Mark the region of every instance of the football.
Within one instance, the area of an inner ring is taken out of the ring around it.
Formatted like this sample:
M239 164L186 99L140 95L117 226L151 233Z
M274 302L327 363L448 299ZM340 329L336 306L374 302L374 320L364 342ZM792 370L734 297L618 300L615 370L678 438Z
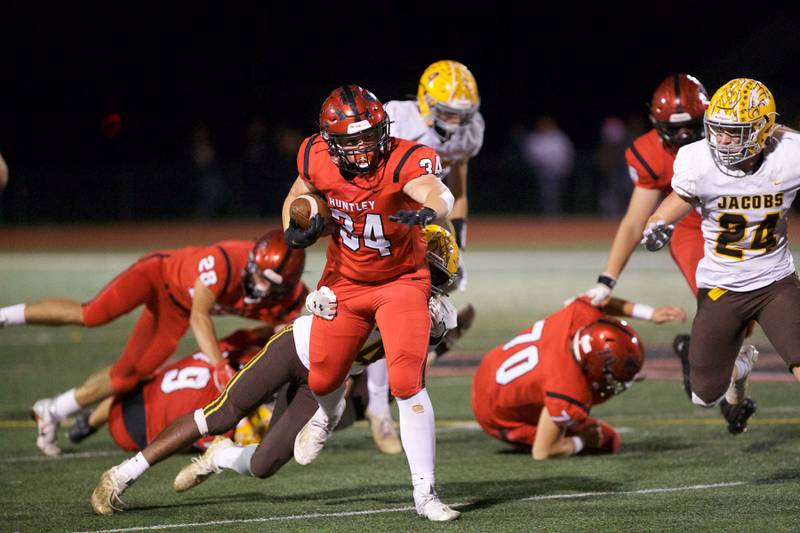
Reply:
M300 228L305 229L309 227L311 217L318 213L325 221L327 226L331 225L331 213L329 208L325 199L318 195L314 194L303 194L294 199L290 206L290 218L294 219Z

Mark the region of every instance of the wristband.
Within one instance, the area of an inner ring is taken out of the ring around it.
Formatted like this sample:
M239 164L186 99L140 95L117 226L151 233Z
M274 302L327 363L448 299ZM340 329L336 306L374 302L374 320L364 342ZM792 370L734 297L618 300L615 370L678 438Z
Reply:
M583 439L579 436L572 436L571 439L574 445L575 449L575 453L576 455L580 453L584 448L584 443Z
M604 273L598 276L597 282L607 286L609 289L613 289L616 284L616 279Z
M631 315L634 318L645 320L652 320L655 311L653 307L643 304L635 303L632 310Z

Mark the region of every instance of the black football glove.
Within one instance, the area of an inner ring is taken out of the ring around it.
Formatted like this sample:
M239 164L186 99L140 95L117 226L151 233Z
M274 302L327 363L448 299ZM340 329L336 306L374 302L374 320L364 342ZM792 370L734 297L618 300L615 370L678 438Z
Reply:
M317 214L311 217L309 227L305 229L300 228L296 221L290 217L289 226L284 233L284 242L291 248L305 248L313 244L319 237L322 233L325 227L325 222L323 218Z
M399 211L395 214L390 216L388 220L405 224L410 227L416 225L422 227L426 226L436 219L436 212L432 209L428 207L424 207L417 211L411 210L403 210Z
M674 224L666 225L662 219L649 224L644 231L641 243L645 246L648 251L654 252L659 250L665 246L669 241L674 229Z

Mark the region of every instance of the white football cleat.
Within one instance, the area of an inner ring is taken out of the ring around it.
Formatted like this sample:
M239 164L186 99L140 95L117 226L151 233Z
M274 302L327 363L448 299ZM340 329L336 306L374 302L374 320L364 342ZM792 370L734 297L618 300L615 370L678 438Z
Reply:
M758 358L759 354L758 350L752 345L743 345L740 350L735 363L736 375L736 379L732 379L729 387L726 392L725 397L726 401L733 405L741 403L746 398L747 380Z
M91 506L95 513L101 515L111 515L115 511L123 511L119 506L124 504L120 498L125 491L132 483L132 479L121 472L118 466L115 466L103 473L91 496Z
M402 447L390 413L382 416L372 414L367 408L365 415L369 421L373 439L380 452L387 454L398 454L402 452Z
M42 453L48 456L56 456L60 454L61 450L57 444L59 423L54 420L49 408L53 403L53 399L41 399L36 401L32 408L32 415L37 425L37 432L36 446Z
M449 507L440 500L434 489L431 486L428 492L418 493L415 489L414 496L416 510L418 515L432 521L439 522L452 521L457 519L461 513Z
M202 455L197 457L192 458L191 463L182 469L175 478L173 483L173 487L176 492L184 492L200 484L212 475L221 471L221 467L216 463L215 456L222 450L235 445L231 439L221 436L217 436L212 442Z
M329 420L320 406L310 420L305 424L296 437L294 447L294 457L296 462L301 465L307 465L314 461L321 452L328 438L331 434L338 423L345 406L345 401L343 398L337 406L338 417L334 420Z

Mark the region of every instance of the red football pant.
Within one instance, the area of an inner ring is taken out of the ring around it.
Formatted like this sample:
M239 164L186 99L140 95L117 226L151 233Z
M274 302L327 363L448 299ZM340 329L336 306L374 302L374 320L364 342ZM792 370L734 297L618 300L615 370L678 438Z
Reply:
M175 350L189 323L189 316L171 301L165 288L161 273L162 257L154 254L142 258L116 277L99 292L93 300L83 304L83 315L85 326L92 327L106 324L144 304L145 308L135 326L121 355L111 369L112 388L117 393L130 391L141 381L154 372Z
M330 276L331 280L321 279L320 284L327 284L338 297L337 316L330 322L314 316L311 329L310 348L309 388L320 397L335 391L345 380L358 352L377 323L387 358L390 390L395 397L406 398L415 394L424 387L424 372L430 332L430 318L428 308L430 289L429 275L425 270L404 275L382 284L357 283L342 277Z
M697 295L696 273L697 267L704 254L704 242L701 229L701 220L697 211L693 211L677 224L670 240L670 252L673 259L678 266L695 296Z

